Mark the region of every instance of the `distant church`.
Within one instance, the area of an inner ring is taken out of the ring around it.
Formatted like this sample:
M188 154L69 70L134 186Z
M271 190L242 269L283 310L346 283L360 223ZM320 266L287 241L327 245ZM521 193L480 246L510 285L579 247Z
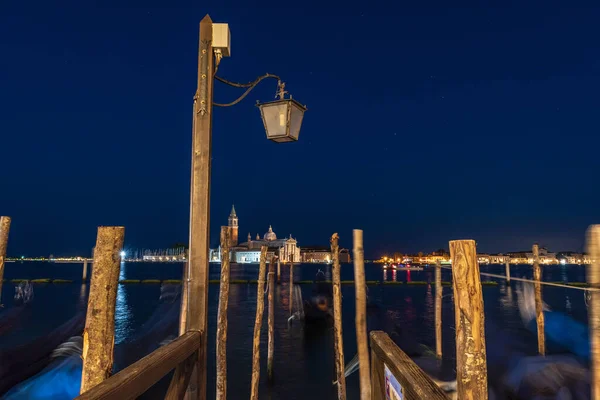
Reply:
M300 253L300 249L297 245L297 240L293 238L290 233L290 238L278 239L271 226L261 239L259 234L256 235L256 239L252 240L251 234L248 232L247 241L242 243L238 244L239 222L234 206L233 205L228 220L228 225L231 231L229 247L230 245L230 251L229 258L231 262L238 263L256 263L260 262L260 254L262 246L268 246L267 258L268 263L273 255L278 255L280 262L300 262L301 258ZM217 249L211 249L210 254L210 262L220 262L222 257L221 246Z

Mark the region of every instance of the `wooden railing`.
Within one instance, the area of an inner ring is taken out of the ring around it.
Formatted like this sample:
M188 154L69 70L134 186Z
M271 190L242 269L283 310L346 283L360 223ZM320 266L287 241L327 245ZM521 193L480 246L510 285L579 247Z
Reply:
M371 400L381 400L386 399L386 380L384 371L386 366L400 385L403 397L402 398L408 400L418 400L422 399L433 400L447 400L448 398L442 389L394 343L386 333L382 331L372 331L370 334L371 360Z
M189 377L201 343L201 332L195 332L187 332L170 343L160 348L80 395L76 398L81 400L114 399L134 399L142 394L175 368L179 369L172 380L165 399L178 399L182 398L188 385Z

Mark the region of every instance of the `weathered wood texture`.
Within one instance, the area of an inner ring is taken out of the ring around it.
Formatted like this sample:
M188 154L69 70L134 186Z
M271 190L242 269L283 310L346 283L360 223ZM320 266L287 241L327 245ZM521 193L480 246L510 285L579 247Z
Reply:
M590 291L590 300L588 308L589 331L591 355L591 399L600 399L600 291ZM589 227L587 234L587 251L592 263L587 266L587 280L591 288L600 289L600 225L593 225Z
M386 388L385 385L384 364L382 360L378 357L371 346L371 396L372 400L386 400L385 393ZM371 331L372 335L375 331Z
M373 393L372 400L382 400L386 399L385 393L384 370L385 364L398 381L402 387L405 400L447 400L448 398L444 392L432 381L430 377L417 366L390 338L384 331L371 331L370 338L372 359ZM487 399L487 397L483 398L472 397L471 400L476 400ZM458 397L461 399L468 399L468 397Z
M189 274L188 276L189 268L189 260L184 263L183 268L183 287L181 300L181 304L179 324L179 335L183 335L187 330L187 324L188 304L189 280Z
M102 399L111 400L115 399L124 400L137 398L169 372L196 352L201 342L199 332L195 331L184 334L172 342L158 349L94 387L77 397L81 400Z
M0 306L2 303L2 285L3 281L4 269L7 247L10 228L11 218L7 216L1 216L0 219Z
M250 400L258 400L258 393L260 378L260 336L262 324L264 308L264 296L266 268L266 256L268 248L267 246L262 246L261 249L259 272L257 288L257 302L255 324L254 328L253 347L252 372Z
M533 256L533 273L535 292L536 321L537 327L538 349L539 354L544 355L546 351L545 340L545 326L543 310L542 287L540 282L542 278L541 269L539 259L539 248L537 244L534 244L532 248Z
M207 14L200 22L198 66L198 80L197 91L194 97L191 182L190 216L189 259L186 317L186 330L207 332L208 295L209 238L210 218L210 187L211 169L214 66L212 44L212 20ZM202 335L202 341L198 354L198 362L192 374L188 391L186 398L196 400L206 400L207 335Z
M457 390L459 399L484 400L488 398L486 354L484 323L484 307L475 240L459 240L450 242L450 251L451 255L455 310L457 374Z
M360 400L367 400L371 398L370 368L366 318L366 289L364 265L363 230L354 229L353 234L354 270L355 278L356 306L355 320L359 363L360 393Z
M436 349L436 355L438 358L442 358L442 302L443 288L441 282L441 263L439 260L436 262L435 273L435 327Z
M268 381L273 381L273 368L274 346L274 322L275 316L274 312L275 304L274 306L275 294L275 264L278 257L273 256L269 265L268 282L268 345L267 368Z
M337 233L334 233L330 240L333 265L332 270L333 308L334 320L334 347L336 376L338 400L346 400L346 386L344 370L345 370L345 360L343 346L342 313L341 278L341 270L339 256L339 237Z
M506 281L509 282L510 282L511 277L510 274L510 261L507 259L505 262L506 277Z
M230 270L229 249L231 233L229 227L223 226L220 233L221 251L221 274L217 326L216 349L216 366L217 370L216 383L216 400L224 400L227 398L227 363L226 350L228 322L227 313L228 307Z
M120 268L120 253L123 247L124 237L124 227L98 227L94 258L94 266L91 279L85 328L83 334L83 366L80 393L83 393L97 385L109 377L112 372L113 360L115 313L116 298Z
M165 396L165 400L182 400L185 396L194 367L197 361L197 352L195 351L182 362L178 364L175 369L174 374L171 380L170 385ZM197 343L198 347L200 343L199 337ZM197 332L192 332L193 334L197 334Z

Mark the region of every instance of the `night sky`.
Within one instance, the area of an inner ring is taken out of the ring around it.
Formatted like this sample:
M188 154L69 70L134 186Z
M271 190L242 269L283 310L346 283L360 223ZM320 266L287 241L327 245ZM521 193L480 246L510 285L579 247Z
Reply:
M224 0L214 1L2 1L0 17L0 214L13 217L8 255L89 254L94 244L97 225L125 225L127 247L157 248L188 240L192 100L196 87L198 23L209 12L214 22L229 22L232 39L232 57L222 60L218 75L236 81L250 81L267 72L281 75L293 97L309 107L297 144L277 144L267 141L255 102L273 100L276 81L265 81L236 107L214 109L211 214L211 246L217 245L219 225L225 225L233 202L240 218L240 239L265 233L270 223L279 236L295 235L300 246L327 245L330 234L339 232L344 247L351 247L352 228L363 228L367 258L391 251L410 252L436 250L452 239L476 238L481 252L497 252L528 249L536 241L552 250L582 250L586 226L600 221L600 40L600 6L567 8L567 2L536 1L453 3L382 1L271 1ZM215 102L233 101L241 92L216 83Z

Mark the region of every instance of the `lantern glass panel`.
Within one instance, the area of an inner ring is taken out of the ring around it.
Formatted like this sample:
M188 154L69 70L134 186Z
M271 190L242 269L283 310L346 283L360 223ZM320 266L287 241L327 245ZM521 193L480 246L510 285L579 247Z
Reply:
M267 136L270 139L274 139L280 137L287 137L288 107L288 102L273 102L261 105L261 111Z

